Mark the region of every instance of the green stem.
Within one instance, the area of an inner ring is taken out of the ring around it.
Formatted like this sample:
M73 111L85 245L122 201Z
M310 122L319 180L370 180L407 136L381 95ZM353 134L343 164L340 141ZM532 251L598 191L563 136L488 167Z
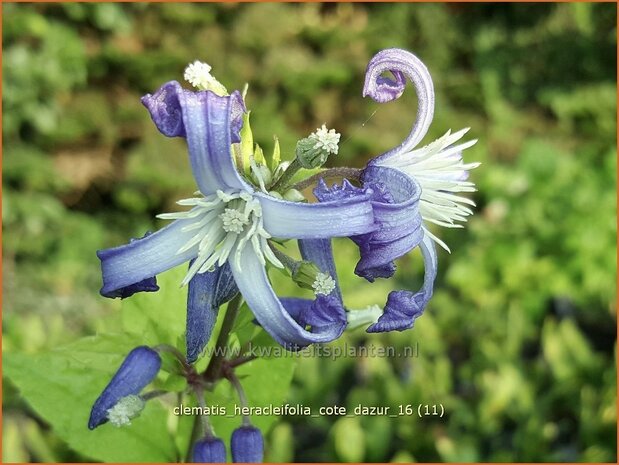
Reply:
M240 308L242 300L242 296L239 292L228 304L222 325L218 336L213 354L208 366L203 375L206 380L213 382L221 378L221 370L227 350L227 345L229 334L232 329L235 320Z
M286 170L282 174L275 184L271 186L269 190L278 192L287 186L287 185L292 178L302 167L298 160L294 158Z
M274 254L280 261L291 273L295 272L299 265L299 262L295 260L280 250L271 242L269 242L270 247Z
M237 392L241 406L242 407L248 407L248 402L244 390L238 378L234 372L234 370L230 368L231 369L227 369L225 375ZM246 426L250 425L250 419L248 415L243 415L243 424Z
M360 181L362 169L356 168L338 167L336 168L331 168L309 177L295 184L290 187L300 191L312 185L322 178L345 178L356 181Z

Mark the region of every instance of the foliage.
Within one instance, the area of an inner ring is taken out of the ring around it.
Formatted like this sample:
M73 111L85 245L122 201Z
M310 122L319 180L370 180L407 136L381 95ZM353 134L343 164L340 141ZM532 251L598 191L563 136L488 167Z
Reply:
M287 403L311 406L386 406L444 404L445 417L261 417L257 424L265 431L274 423L266 443L268 461L616 461L616 143L616 9L611 4L220 4L3 4L4 276L4 461L166 461L181 458L187 445L174 440L191 427L187 418L170 416L171 398L151 404L125 435L112 428L87 431L86 420L90 405L126 352L144 340L182 346L184 295L173 283L157 295L136 296L121 305L98 298L99 272L95 251L162 226L151 219L193 189L182 141L158 137L138 99L171 78L180 80L184 66L195 59L207 61L230 90L248 83L254 140L270 154L277 134L284 159L291 157L295 141L325 122L342 133L342 148L333 163L362 166L367 159L399 143L414 118L415 99L409 89L399 103L379 106L360 97L364 67L374 51L395 45L415 52L428 66L436 83L437 111L429 138L468 125L479 142L466 156L484 163L472 175L478 186L476 214L465 230L439 231L454 253L440 255L436 293L426 313L411 332L370 336L357 329L333 346L419 347L419 357L299 358L291 387L292 359L273 359L247 364L246 379L254 379L248 392L252 405ZM349 308L381 304L394 282L367 283L351 274L358 254L348 241L337 241L336 258ZM400 262L396 283L412 289L421 282L420 256L414 254ZM223 383L215 392L215 402L231 405L233 395ZM236 421L215 418L217 430L227 438ZM275 272L272 277L283 294L299 291ZM170 387L178 383L171 374L162 374L156 383ZM239 325L233 344L254 334Z

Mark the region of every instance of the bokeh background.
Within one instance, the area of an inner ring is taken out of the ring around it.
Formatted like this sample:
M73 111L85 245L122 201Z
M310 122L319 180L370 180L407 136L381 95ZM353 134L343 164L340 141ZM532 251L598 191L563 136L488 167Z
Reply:
M436 116L427 140L468 125L479 144L466 152L466 160L484 162L471 176L478 185L476 213L465 230L439 231L454 253L440 252L435 296L411 332L384 335L348 334L340 344L418 346L420 356L407 359L370 358L300 359L287 402L308 405L386 405L442 403L447 411L443 418L282 417L267 435L269 461L616 461L616 6L612 4L76 4L3 4L3 353L40 353L96 331L117 307L99 296L100 276L95 250L121 243L161 226L153 218L194 189L182 141L159 136L138 98L170 79L181 80L184 66L195 59L205 60L228 89L250 84L253 136L269 152L276 133L286 155L297 140L324 122L343 134L340 153L333 163L362 167L369 158L401 142L413 121L416 102L411 88L399 102L381 106L360 97L365 66L375 51L395 46L412 50L429 66L436 87ZM87 461L93 458L73 452L5 377L3 404L3 461ZM352 309L381 303L390 289L419 286L424 271L417 252L401 261L396 279L370 285L352 274L357 252L347 241L339 241L336 252L347 303Z

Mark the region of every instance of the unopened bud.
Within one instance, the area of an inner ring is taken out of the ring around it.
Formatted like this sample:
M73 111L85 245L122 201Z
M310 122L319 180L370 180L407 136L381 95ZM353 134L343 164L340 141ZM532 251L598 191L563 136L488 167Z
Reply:
M317 277L321 272L315 264L309 261L300 261L292 273L292 278L295 283L300 287L311 290L315 290L313 287Z
M226 451L224 443L221 439L211 437L209 438L205 438L195 443L192 455L192 463L226 463Z
M251 426L243 426L238 428L232 433L231 442L231 446L232 458L234 463L260 463L263 461L264 449L264 444L262 434L258 428Z

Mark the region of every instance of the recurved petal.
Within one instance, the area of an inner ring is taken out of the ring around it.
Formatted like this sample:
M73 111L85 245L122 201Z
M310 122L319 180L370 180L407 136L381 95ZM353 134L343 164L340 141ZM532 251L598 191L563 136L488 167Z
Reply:
M424 261L425 270L424 275L424 283L421 289L415 293L406 290L394 291L390 293L385 307L383 313L376 323L370 326L366 332L383 332L396 330L401 331L411 328L414 324L415 320L422 314L433 293L433 287L437 272L437 256L434 244L430 237L426 235L421 242L420 245Z
M189 363L195 362L209 340L217 318L219 306L229 301L236 295L238 291L228 263L220 267L215 267L214 271L196 274L191 280L188 287L186 331L187 359Z
M416 121L409 135L401 145L378 157L370 162L371 164L380 159L387 158L403 150L409 150L416 146L424 137L433 119L434 105L434 93L432 79L425 65L414 55L406 50L392 48L380 51L368 63L363 91L363 96L369 96L379 103L389 102L400 97L405 89L405 76L410 79L414 86L418 97L418 105ZM394 76L394 80L384 77L384 72L390 72Z
M144 288L148 284L153 284L153 277L160 273L191 259L197 255L197 246L182 253L177 253L191 238L195 232L181 230L188 224L188 220L177 220L160 230L141 239L133 240L128 244L121 246L97 251L97 255L101 261L103 286L99 293L106 297L125 297Z
M138 395L144 387L150 383L156 376L161 366L161 360L157 352L145 346L139 346L131 351L127 356L118 370L93 405L90 416L88 426L91 430L108 421L108 410L115 406L121 398L131 395Z
M346 318L343 308L336 309L320 321L320 325L313 327L311 332L298 323L284 307L272 288L265 269L251 247L246 247L242 253L239 262L233 260L230 265L236 282L244 298L260 324L274 339L287 349L296 350L313 343L322 343L332 341L340 336L346 326ZM303 309L299 307L301 321L305 318Z
M251 190L250 186L242 180L237 171L231 155L231 143L240 141L240 132L244 110L242 98L237 90L229 96L219 96L209 91L195 91L184 90L177 81L165 83L154 95L148 94L142 98L142 103L146 106L159 130L166 136L181 136L186 138L188 146L191 166L197 184L203 194L207 195L218 190L225 190L229 188Z
M395 271L394 260L404 255L417 246L423 236L421 216L419 210L420 186L414 179L395 169L379 166L369 166L364 171L362 177L363 187L356 187L345 181L341 186L335 185L329 188L321 182L313 192L320 201L326 200L335 201L359 195L364 192L372 196L371 203L376 224L376 229L370 233L350 236L352 240L359 246L361 258L354 272L371 282L378 277L389 278Z
M358 195L335 201L328 201L317 203L303 203L281 200L266 194L257 192L253 195L259 198L261 204L265 230L274 237L281 238L310 239L319 239L335 237L345 237L369 232L375 230L374 217L370 200L370 194L363 192Z

